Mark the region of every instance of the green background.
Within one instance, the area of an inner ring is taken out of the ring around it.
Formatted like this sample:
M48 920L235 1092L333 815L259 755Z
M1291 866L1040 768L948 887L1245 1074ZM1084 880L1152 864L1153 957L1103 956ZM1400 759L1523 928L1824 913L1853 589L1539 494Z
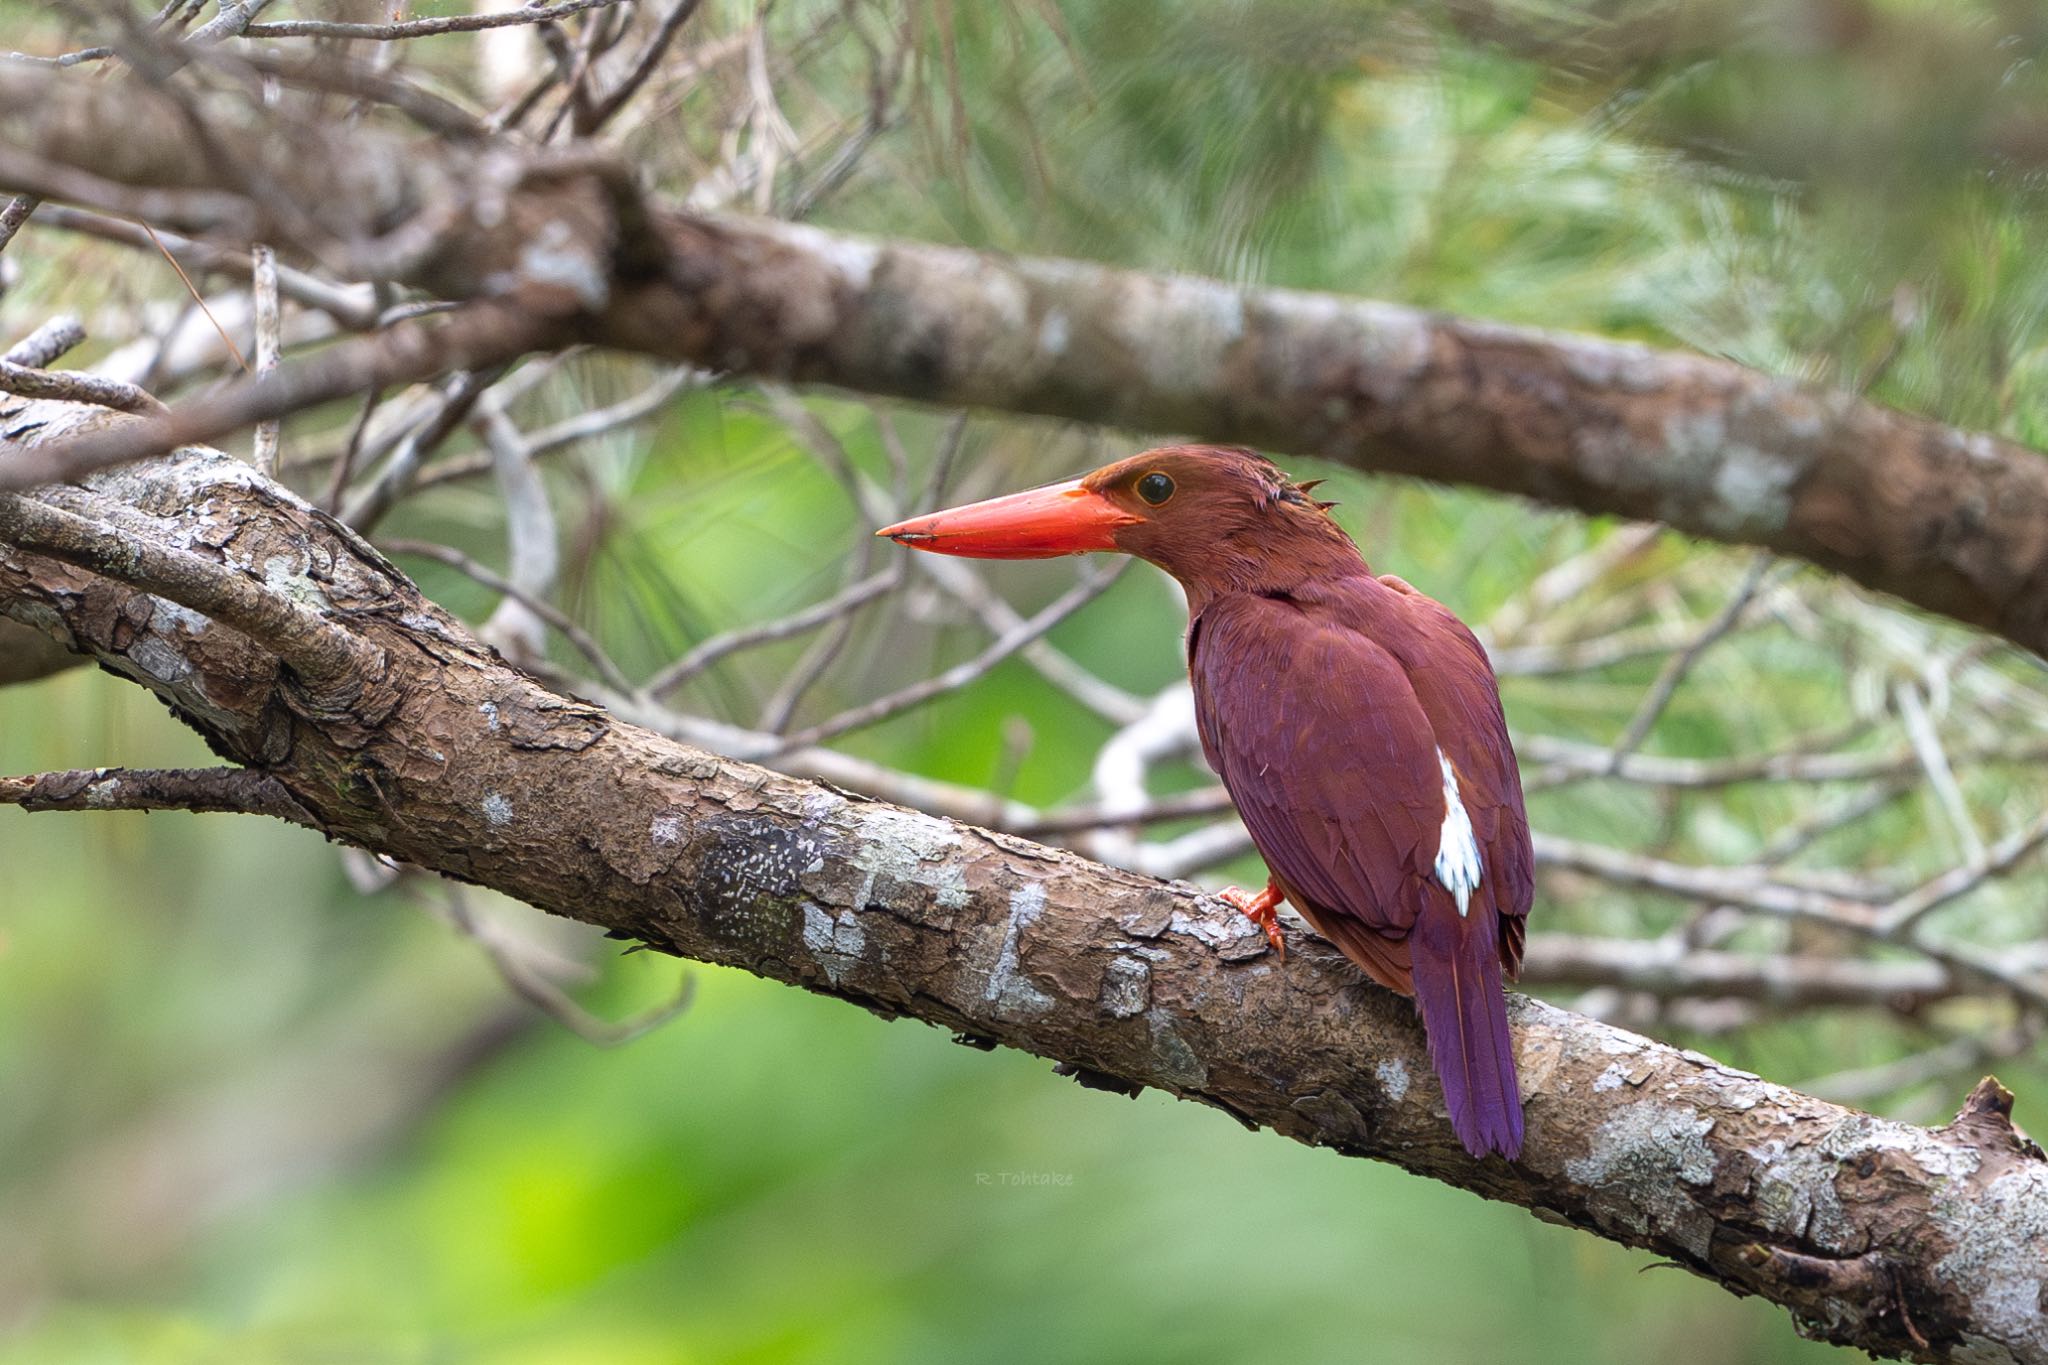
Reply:
M1398 1172L1250 1133L1201 1107L1085 1092L1031 1057L958 1048L943 1033L710 968L685 1016L624 1049L596 1050L516 1002L420 887L359 896L318 837L251 819L0 811L0 1357L31 1362L730 1362L960 1360L1820 1360L1782 1313L1605 1243ZM2048 435L2048 242L2021 130L2041 118L2043 21L2027 7L1952 3L1659 5L1609 25L1575 4L1070 3L856 6L875 35L905 14L916 54L898 121L815 218L831 226L1383 297L1467 314L1687 346L2025 440ZM824 597L867 532L837 483L755 394L739 386L690 394L640 430L594 443L549 467L571 554L559 598L637 678L712 632ZM1872 610L1936 652L1969 638L1795 570L1823 628L1755 630L1705 658L1645 746L1662 754L1754 753L1843 720L1867 680L1903 666L1861 643ZM1367 556L1481 622L1537 573L1615 528L1513 501L1287 463L1330 484ZM1047 803L1085 798L1089 761L1110 732L1013 661L963 693L842 741L874 760ZM198 744L129 683L77 672L0 692L0 770L209 762ZM1739 864L1811 803L1811 793L1750 786L1664 804L1635 788L1589 783L1532 802L1542 828L1671 857ZM0 305L10 339L49 313L177 297L167 266L31 227L8 252L24 273ZM984 637L912 592L869 614L798 717L808 722L975 653ZM1660 1033L1791 1084L1927 1047L1920 1024L1841 1011L1771 1020L1734 1034ZM1111 681L1148 695L1177 676L1178 605L1163 579L1140 568L1052 637ZM966 496L1091 467L1145 438L978 416L947 496ZM474 909L508 935L592 967L577 994L611 1018L660 1004L685 969L475 893ZM1569 678L1509 680L1517 729L1611 743L1658 672L1655 658ZM1639 617L1712 616L1748 556L1667 537L1634 571ZM1957 858L1929 800L1916 795L1827 845L1821 862L1921 876ZM1684 909L1582 882L1549 881L1535 927L1650 937ZM489 488L471 483L423 495L386 529L445 540L501 564L503 528ZM857 113L867 96L861 47L838 36L808 46L788 111L806 129ZM805 642L736 657L682 695L689 710L748 722ZM712 80L629 145L665 190L683 189L675 145L714 149L724 85ZM585 356L522 402L529 425L617 399L648 373L636 363ZM2031 871L1943 924L1987 944L2038 940L2042 883ZM2031 817L2043 795L2032 772L1968 772L1965 791L1987 831ZM862 471L887 479L876 412L843 396L806 399ZM1879 1099L1878 1110L1925 1120L1952 1111L1976 1073L1965 1069ZM74 38L40 7L0 2L0 45L55 52ZM1071 583L1068 565L1021 565L990 576L1026 612ZM443 568L407 561L438 600L481 620L493 596ZM2033 1055L1998 1066L2038 1132L2048 1069ZM778 6L772 39L796 47L837 5ZM353 416L341 409L289 427L286 453L314 453ZM922 475L944 415L892 410ZM459 90L468 50L458 38L419 53ZM706 38L745 24L752 7L711 3L695 23ZM1941 1021L1987 1032L2008 1016L1979 1003ZM2032 663L1999 658L2017 688L2039 690Z

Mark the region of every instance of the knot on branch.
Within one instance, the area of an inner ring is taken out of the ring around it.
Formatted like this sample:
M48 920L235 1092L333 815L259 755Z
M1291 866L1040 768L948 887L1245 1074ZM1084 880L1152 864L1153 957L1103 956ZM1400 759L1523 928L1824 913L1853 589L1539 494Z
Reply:
M1944 1131L1954 1133L1987 1154L1998 1153L2032 1161L2048 1159L2039 1145L2011 1120L2015 1094L1993 1076L1984 1076L1972 1090L1954 1119Z

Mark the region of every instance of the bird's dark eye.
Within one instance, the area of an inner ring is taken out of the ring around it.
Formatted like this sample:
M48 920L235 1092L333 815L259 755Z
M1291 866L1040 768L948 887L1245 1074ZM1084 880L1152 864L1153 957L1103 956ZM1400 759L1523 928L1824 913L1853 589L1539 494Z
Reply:
M1163 505L1175 492L1175 484L1171 477L1161 472L1154 471L1143 476L1136 484L1136 490L1141 499L1151 506Z

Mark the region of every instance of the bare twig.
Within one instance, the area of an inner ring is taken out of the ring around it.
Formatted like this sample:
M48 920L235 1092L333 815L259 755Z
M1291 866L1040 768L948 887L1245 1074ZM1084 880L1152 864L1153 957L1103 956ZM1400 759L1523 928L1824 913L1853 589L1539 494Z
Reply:
M898 570L893 566L846 586L831 597L790 615L760 624L727 631L703 641L655 675L642 690L650 698L661 698L674 692L704 670L732 653L789 638L821 626L885 594L895 583Z
M575 130L579 136L589 136L600 129L631 101L652 74L677 35L700 6L702 0L674 0L656 30L647 41L632 67L616 86L590 103L586 112L579 115Z
M607 685L621 692L631 692L631 685L617 665L589 633L550 603L452 547L413 539L396 538L379 542L387 554L425 557L455 569L486 587L520 603L561 634L596 670Z
M2048 815L2043 815L2025 828L2013 832L1982 853L1981 858L1937 875L1889 905L1880 919L1879 928L1888 937L1905 938L1929 913L1972 891L1989 880L2004 875L2048 843Z
M252 38L291 38L307 37L378 41L395 41L521 25L546 24L580 13L622 4L627 0L560 0L556 3L497 12L456 15L379 24L308 20L250 24L245 35Z
M99 768L0 778L0 803L31 811L136 810L259 814L318 829L319 823L274 776L242 768L163 770Z
M34 194L21 194L10 199L4 208L0 208L0 251L4 251L23 225L35 211L41 200Z
M318 355L281 368L267 379L246 379L180 405L160 417L129 422L24 451L0 468L0 491L74 479L93 470L161 453L178 445L211 439L268 417L279 416L382 385L405 382L456 367L499 361L541 345L552 329L520 313L483 303L441 320L340 343Z
M1937 729L1916 685L1901 679L1893 687L1892 696L1903 726L1926 775L1930 786L1960 844L1966 861L1972 865L1984 863L1986 849L1942 745Z
M268 377L277 369L281 353L281 329L278 292L278 273L275 252L268 246L259 244L253 248L252 290L255 304L255 376L259 381ZM267 477L277 472L281 431L278 418L270 416L255 425L253 455L256 468Z
M1610 774L1617 773L1650 732L1689 672L1702 656L1733 629L1755 595L1775 560L1769 553L1756 555L1725 606L1686 648L1670 658L1614 746L1608 768Z
M122 381L76 371L50 371L0 359L0 391L31 398L97 405L129 413L165 414L169 411L159 400L140 388Z
M162 250L189 272L214 271L237 276L249 275L255 270L252 254L212 243L194 240L161 228L147 229L125 220L63 205L46 205L37 224L89 235L151 252ZM373 289L366 285L337 285L281 262L277 267L278 293L296 303L330 315L340 327L354 331L368 330L379 322Z
M1528 771L1524 783L1532 789L1546 789L1567 781L1611 775L1625 781L1666 788L1705 789L1757 782L1841 783L1910 775L1920 771L1919 757L1911 752L1837 752L1835 747L1856 737L1865 728L1861 725L1776 753L1703 759L1634 754L1616 772L1608 774L1609 749L1535 734L1517 741ZM1958 749L1953 757L1960 763L2030 767L2048 763L2048 743L2036 742L2017 746L2007 743L1974 745Z
M513 993L582 1040L598 1047L613 1048L635 1041L685 1013L695 999L695 975L685 969L676 993L669 1001L634 1018L616 1022L605 1021L590 1013L547 977L530 966L515 944L493 925L473 914L463 889L453 882L439 883L440 897L421 899L439 910L449 923L478 946L499 977Z
M1647 941L1559 934L1535 934L1527 941L1523 980L1532 985L1610 986L1667 997L1739 998L1786 1010L1848 1005L1911 1011L1931 1001L1953 997L1960 986L1955 973L1941 964L1924 961L1879 962L1820 955L1762 955L1693 949L1667 938Z
M65 354L84 342L86 335L82 322L74 316L61 315L47 320L33 332L0 355L0 359L9 364L37 369L46 369Z
M790 749L818 744L854 729L870 726L974 681L1048 631L1107 589L1130 564L1121 558L1105 569L1092 568L1083 574L1079 582L1046 607L996 639L974 657L929 678L788 735L783 746Z

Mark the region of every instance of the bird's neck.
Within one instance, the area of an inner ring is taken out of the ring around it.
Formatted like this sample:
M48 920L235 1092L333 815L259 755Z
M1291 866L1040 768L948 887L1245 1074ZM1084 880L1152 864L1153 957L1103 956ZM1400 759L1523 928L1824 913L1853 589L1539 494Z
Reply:
M1220 597L1236 593L1292 596L1307 585L1354 577L1371 577L1372 570L1349 537L1338 531L1332 536L1298 537L1279 543L1263 543L1251 548L1229 543L1219 544L1198 573L1180 576L1191 619Z

